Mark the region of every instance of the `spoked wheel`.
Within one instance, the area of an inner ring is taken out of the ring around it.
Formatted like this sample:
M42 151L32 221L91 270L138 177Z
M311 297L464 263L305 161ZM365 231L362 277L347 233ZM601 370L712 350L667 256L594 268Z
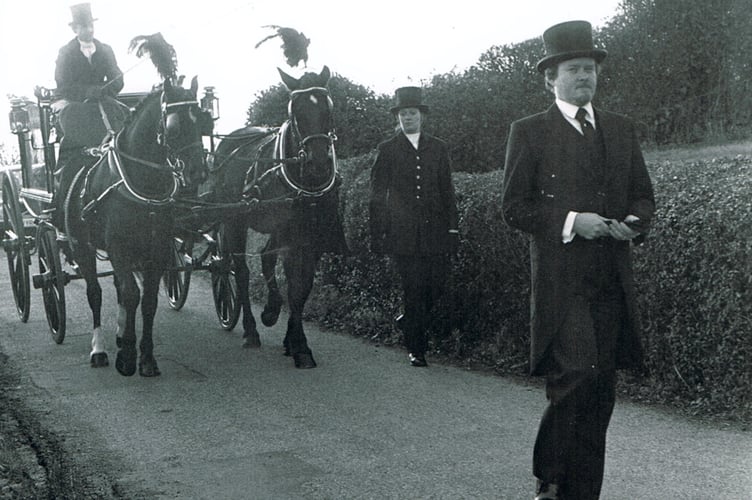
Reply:
M232 330L238 322L241 306L238 299L238 291L235 276L235 272L232 265L232 256L228 251L224 231L224 226L220 225L214 235L216 243L215 250L211 257L211 273L212 287L215 309L222 328L228 331Z
M30 311L30 285L29 270L30 260L29 249L26 242L26 233L23 220L22 212L19 201L19 191L17 183L12 174L8 172L4 177L2 183L2 210L4 223L2 241L8 262L10 280L17 313L22 322L28 322Z
M178 311L183 307L186 301L190 285L193 244L190 240L187 241L176 237L173 241L173 268L164 273L163 280L167 295L169 304L172 309Z
M66 330L66 316L65 293L66 275L62 267L59 248L56 238L56 231L50 226L40 226L37 236L37 247L39 267L39 274L34 276L34 288L41 288L46 315L51 335L54 341L59 345L63 342Z

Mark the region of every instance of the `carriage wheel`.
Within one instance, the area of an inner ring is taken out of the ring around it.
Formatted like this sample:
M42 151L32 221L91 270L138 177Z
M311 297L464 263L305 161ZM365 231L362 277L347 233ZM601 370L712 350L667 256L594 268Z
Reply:
M228 331L232 330L237 324L240 314L241 305L238 299L238 291L235 276L235 272L232 265L232 256L228 253L223 226L220 226L214 235L217 244L212 256L211 271L212 287L215 309L222 328Z
M179 311L184 305L186 301L189 289L191 275L192 271L190 267L192 260L193 242L189 240L183 240L176 237L173 241L173 268L165 272L163 276L163 281L166 291L170 307L174 310Z
M59 247L56 240L56 232L53 228L42 226L39 230L37 237L39 276L35 276L35 287L41 288L46 315L51 335L54 341L59 345L63 342L66 330L66 310L64 289L66 282L66 276L62 266Z
M9 171L3 178L2 189L2 208L4 224L2 242L7 256L10 280L17 313L22 322L28 322L30 311L30 283L29 270L30 260L29 249L26 243L26 232L19 200L19 191L17 182Z

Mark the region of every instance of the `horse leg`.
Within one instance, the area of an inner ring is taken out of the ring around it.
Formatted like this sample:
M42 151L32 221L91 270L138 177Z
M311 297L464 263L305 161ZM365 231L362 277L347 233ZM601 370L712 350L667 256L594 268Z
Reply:
M153 355L153 328L158 302L158 295L159 285L162 274L158 269L151 268L144 271L143 276L143 291L141 303L142 317L142 334L140 346L139 375L146 377L152 377L160 375L160 371Z
M136 357L137 359L135 324L136 318L136 311L140 301L140 292L134 276L130 268L126 266L125 271L121 270L114 255L110 254L111 263L116 274L115 279L118 290L118 311L116 341L118 349L116 360L116 368L121 375L132 376L136 370Z
M92 312L93 324L93 330L91 342L90 364L92 368L105 367L109 365L108 357L105 346L105 338L102 332L101 323L102 290L97 277L96 258L95 254L90 251L85 251L76 257L76 261L80 274L83 276L86 283L86 292L89 305Z
M276 243L276 239L273 234L267 241L262 251L261 259L263 276L267 285L267 301L261 316L262 323L268 327L275 325L278 319L283 301L281 296L276 278L276 267L278 256L278 247Z
M302 320L303 310L307 299L312 289L316 262L316 257L312 254L306 252L303 247L295 247L286 254L283 262L288 288L288 298L290 311L285 339L286 346L288 347L296 368L316 368L316 363L308 346L303 327Z
M260 337L256 327L256 322L252 312L251 303L249 295L249 283L250 273L246 260L245 253L247 238L247 227L243 221L235 221L238 223L226 224L228 247L232 254L233 264L235 271L236 286L238 295L237 299L241 306L241 310L243 326L243 347L250 348L260 348L261 344Z

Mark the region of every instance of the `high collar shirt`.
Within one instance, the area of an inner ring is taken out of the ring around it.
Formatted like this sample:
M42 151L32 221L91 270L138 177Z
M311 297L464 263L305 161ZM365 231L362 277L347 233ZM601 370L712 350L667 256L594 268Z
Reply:
M577 106L557 98L555 102L558 108L569 123L579 132L584 135L580 124L575 117L577 112L580 107L584 108L587 112L586 120L593 126L593 130L596 130L596 125L593 108L590 102L583 106Z
M81 51L87 59L91 62L91 57L96 51L96 46L93 41L87 42L79 40L80 48Z
M420 132L417 133L409 134L406 133L404 134L416 150L418 149L419 145L420 136Z

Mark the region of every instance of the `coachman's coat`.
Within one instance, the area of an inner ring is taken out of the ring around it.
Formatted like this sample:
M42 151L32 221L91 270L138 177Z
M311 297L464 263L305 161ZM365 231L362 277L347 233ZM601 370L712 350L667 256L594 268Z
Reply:
M80 102L85 100L88 89L95 86L100 88L106 84L102 94L114 97L121 91L124 85L121 71L117 64L113 49L108 45L94 39L96 50L89 61L80 50L80 43L76 37L59 50L56 66L55 74L57 98Z
M419 146L417 151L401 131L378 146L378 156L372 168L371 183L370 221L372 251L379 253L406 255L436 255L453 253L455 242L448 231L459 226L447 143L424 132L420 134Z
M641 153L634 123L622 115L595 109L597 127L602 132L605 145L604 191L597 199L585 194L577 167L578 147L569 134L577 133L554 104L547 111L514 122L511 127L504 183L503 214L508 225L530 234L532 285L531 312L531 374L544 375L546 354L570 307L575 287L592 264L583 248L590 243L578 236L569 244L562 243L562 231L568 211L595 212L605 217L622 220L631 213L648 225L654 214L654 201L652 185ZM628 321L619 335L616 356L617 368L641 368L643 356L640 339L641 328L637 311L629 241L614 242L615 261L626 301Z

